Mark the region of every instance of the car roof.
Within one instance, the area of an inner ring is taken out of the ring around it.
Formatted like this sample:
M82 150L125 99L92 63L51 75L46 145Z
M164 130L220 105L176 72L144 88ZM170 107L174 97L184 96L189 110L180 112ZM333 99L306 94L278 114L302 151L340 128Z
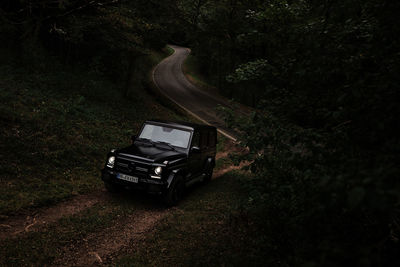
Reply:
M203 129L212 130L216 130L216 127L208 125L203 124L199 124L181 121L172 121L160 120L154 119L156 120L149 120L145 121L145 123L162 125L169 126L176 128L186 129L187 130L199 130Z

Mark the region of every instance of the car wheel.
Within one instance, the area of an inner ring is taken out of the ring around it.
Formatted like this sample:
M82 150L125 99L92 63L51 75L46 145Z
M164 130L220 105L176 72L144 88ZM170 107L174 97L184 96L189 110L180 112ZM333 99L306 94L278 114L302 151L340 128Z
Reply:
M212 179L213 171L213 167L212 169L207 171L203 180L203 183L207 183Z
M172 206L176 205L182 197L184 192L185 187L183 182L182 177L177 177L163 197L163 201L165 205L169 207Z
M113 193L117 193L121 191L121 187L119 185L112 183L108 182L104 182L105 188L106 188L108 192Z

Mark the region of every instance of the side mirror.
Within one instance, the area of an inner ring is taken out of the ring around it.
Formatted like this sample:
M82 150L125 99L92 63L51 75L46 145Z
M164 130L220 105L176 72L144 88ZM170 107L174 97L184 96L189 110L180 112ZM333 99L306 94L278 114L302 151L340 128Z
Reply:
M131 138L132 143L134 143L134 142L136 139L136 135L132 135Z
M194 153L200 153L201 150L200 149L198 146L195 146L191 147L191 152Z

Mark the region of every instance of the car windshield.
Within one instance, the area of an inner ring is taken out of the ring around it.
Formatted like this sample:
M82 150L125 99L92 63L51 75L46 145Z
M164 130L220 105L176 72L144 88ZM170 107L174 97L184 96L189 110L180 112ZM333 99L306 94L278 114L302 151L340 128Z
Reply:
M138 138L148 139L154 142L165 142L177 147L183 148L187 148L189 143L191 132L179 129L163 126L149 124L145 124Z

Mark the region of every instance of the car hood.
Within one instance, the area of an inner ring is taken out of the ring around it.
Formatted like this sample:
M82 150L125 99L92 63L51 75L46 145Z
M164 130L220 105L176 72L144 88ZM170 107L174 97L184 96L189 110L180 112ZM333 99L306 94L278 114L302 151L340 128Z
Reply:
M116 151L117 156L123 156L133 158L139 160L150 162L159 162L161 163L166 160L172 160L185 157L185 153L179 151L163 149L155 146L143 146L134 144L128 147Z

